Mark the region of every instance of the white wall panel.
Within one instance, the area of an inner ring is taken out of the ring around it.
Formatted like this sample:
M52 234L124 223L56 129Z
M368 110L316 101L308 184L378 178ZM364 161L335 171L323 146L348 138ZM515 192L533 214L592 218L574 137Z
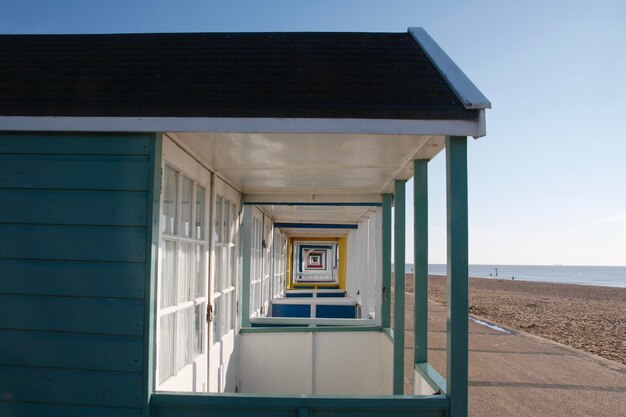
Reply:
M370 395L392 394L392 373L393 349L391 340L383 332L374 331L368 332L273 333L242 334L241 392L272 394Z
M297 394L308 393L311 389L310 370L310 342L308 333L268 333L248 334L241 334L241 372L240 392L249 393L282 394Z

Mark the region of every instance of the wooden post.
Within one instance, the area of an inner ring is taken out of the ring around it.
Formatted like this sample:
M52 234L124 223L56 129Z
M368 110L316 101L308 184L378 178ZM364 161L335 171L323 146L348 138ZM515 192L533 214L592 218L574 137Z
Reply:
M414 275L414 364L426 363L428 359L428 248L428 180L427 176L428 166L428 160L414 160L414 260L415 264Z
M406 199L405 192L406 181L402 180L395 180L394 187L394 272L394 351L393 394L401 396L404 392L404 374L405 316L405 210Z
M390 328L391 296L391 257L392 249L391 245L392 237L392 194L383 194L382 209L382 297L381 320L381 326L384 328Z
M446 137L447 228L447 392L450 404L450 417L467 417L468 413L468 202L467 179L467 137Z

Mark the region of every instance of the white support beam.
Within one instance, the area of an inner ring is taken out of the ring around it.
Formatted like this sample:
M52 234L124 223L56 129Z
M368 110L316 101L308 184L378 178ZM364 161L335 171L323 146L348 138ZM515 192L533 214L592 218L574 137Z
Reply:
M117 132L229 132L252 133L275 133L368 134L417 135L445 135L476 136L480 130L478 120L423 120L377 119L297 118L222 118L200 117L76 117L54 116L0 116L0 130L16 131Z

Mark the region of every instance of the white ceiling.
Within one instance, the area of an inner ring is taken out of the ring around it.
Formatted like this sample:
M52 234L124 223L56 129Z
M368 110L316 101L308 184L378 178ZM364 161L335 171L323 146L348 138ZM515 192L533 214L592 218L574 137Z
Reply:
M319 223L342 224L352 224L356 223L365 215L369 212L375 211L376 207L348 206L304 206L300 205L296 206L282 205L264 205L259 207L276 222L289 223Z
M323 194L345 195L371 193L376 194L392 191L393 179L409 179L412 175L412 159L432 159L444 146L444 136L410 135L303 134L265 133L216 133L192 132L169 135L211 169L245 194L298 194L302 195Z

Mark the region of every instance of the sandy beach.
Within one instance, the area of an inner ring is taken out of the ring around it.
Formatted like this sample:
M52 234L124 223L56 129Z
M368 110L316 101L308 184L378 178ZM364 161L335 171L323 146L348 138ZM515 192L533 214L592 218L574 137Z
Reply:
M547 283L476 278L470 278L470 313L506 327L523 331L580 349L602 357L626 364L626 288L616 288L580 285ZM431 276L429 280L429 299L445 305L446 278L439 276ZM413 292L413 274L407 274L407 291Z

